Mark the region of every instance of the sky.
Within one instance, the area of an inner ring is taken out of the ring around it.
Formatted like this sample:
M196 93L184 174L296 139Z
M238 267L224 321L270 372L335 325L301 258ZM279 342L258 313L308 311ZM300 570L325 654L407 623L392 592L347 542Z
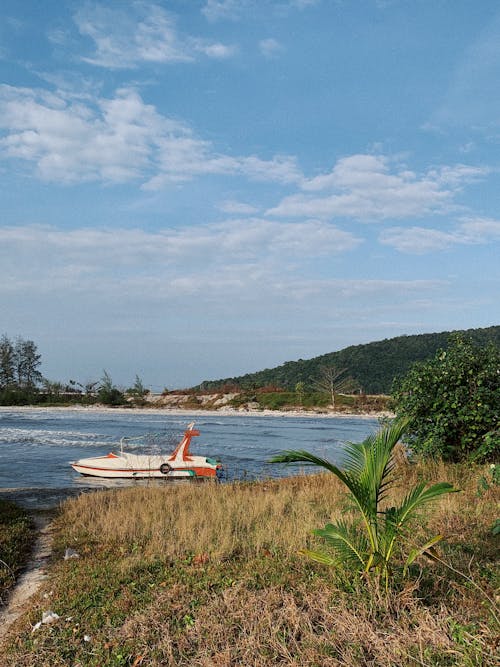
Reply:
M0 0L0 334L34 340L42 357L42 374L51 380L88 382L108 372L116 384L131 387L137 374L153 390L191 386L204 380L234 376L338 350L350 345L403 335L496 325L500 324L500 4L493 0L107 0Z

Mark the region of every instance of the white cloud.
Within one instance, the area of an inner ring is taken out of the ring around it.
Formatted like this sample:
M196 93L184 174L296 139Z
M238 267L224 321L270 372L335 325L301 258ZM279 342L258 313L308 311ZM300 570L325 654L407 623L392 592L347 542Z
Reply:
M208 0L202 10L202 12L208 21L214 22L220 20L238 20L241 16L243 10L247 8L249 4L249 0Z
M234 215L252 215L257 213L259 209L257 207L241 202L230 200L226 200L221 203L218 207L223 212Z
M201 11L207 20L211 22L216 22L222 20L238 21L252 12L261 12L265 9L274 12L277 16L284 15L291 10L302 10L320 3L321 0L280 0L280 2L275 2L275 0L207 0Z
M267 58L271 58L281 53L284 49L283 45L280 42L273 38L268 38L260 41L259 44L259 49L262 55Z
M166 228L157 232L150 232L140 229L113 229L83 228L72 230L62 230L48 226L0 227L0 246L6 255L21 248L39 252L41 245L47 253L53 252L60 257L60 261L85 259L92 268L111 266L113 270L125 265L135 264L139 266L145 261L158 262L164 266L179 264L183 266L185 261L198 255L208 262L219 264L227 263L228 253L234 261L251 258L258 259L275 256L309 258L346 252L356 247L361 241L352 234L320 221L313 220L297 223L271 221L259 218L233 219L222 222L183 228Z
M399 251L410 254L421 254L448 249L457 245L473 245L489 243L500 240L500 220L485 218L464 218L452 231L445 231L415 226L407 228L403 227L393 227L382 232L380 236L380 243L393 247Z
M154 232L137 229L88 229L61 230L50 226L0 227L0 258L11 279L0 284L0 293L36 293L47 294L64 290L68 293L90 294L97 289L103 297L126 295L144 298L175 297L197 293L222 301L234 290L240 290L242 298L255 299L255 291L282 295L285 284L301 285L309 282L298 278L301 265L321 256L334 256L353 250L361 242L354 235L318 221L299 223L281 223L255 218L179 229L169 228Z
M380 241L383 245L387 245L393 247L401 252L411 254L419 254L446 249L458 242L455 234L438 230L414 226L409 228L399 227L389 228L380 234Z
M486 243L492 241L500 240L500 220L488 218L474 217L463 218L459 228L462 234L472 240L474 239L477 243Z
M3 269L12 279L0 283L0 297L22 299L26 295L32 298L64 300L72 303L93 300L98 292L100 308L106 303L112 303L114 309L133 303L142 309L151 304L192 304L196 297L197 308L210 313L231 311L231 318L250 317L249 309L267 318L270 307L295 315L298 305L318 319L318 313L329 313L342 304L350 309L370 306L377 299L379 313L413 299L425 299L443 290L448 284L440 280L390 280L331 276L319 278L311 268L323 256L332 265L334 257L353 250L361 240L324 222L281 223L255 218L179 229L167 228L154 232L137 229L82 229L63 230L48 226L0 227L0 258Z
M77 99L62 92L56 94L31 89L0 86L0 129L5 129L5 136L0 139L0 153L7 157L34 164L40 179L57 182L100 181L119 183L137 180L147 189L154 190L204 174L222 174L243 176L251 179L287 183L298 182L302 178L294 158L286 156L276 156L269 160L263 160L255 156L229 156L216 153L211 143L197 137L188 125L160 114L154 106L146 104L135 90L126 88L117 91L113 98Z
M366 155L362 154L341 158L330 172L302 181L302 193L286 197L279 204L268 211L267 215L284 216L311 216L324 218L341 217L351 217L366 221L413 217L448 210L454 195L462 184L481 177L488 172L484 169L462 165L432 169L422 174L418 174L403 167L392 167L390 159L382 155Z
M229 58L236 54L238 50L234 45L226 45L219 43L210 43L200 40L195 40L193 43L195 50L211 58L221 60Z
M178 31L173 16L159 5L143 2L132 2L125 8L111 7L95 4L87 4L76 12L74 19L80 33L94 42L95 52L91 55L81 59L93 65L115 69L134 68L139 64L152 63L166 64L193 61L198 53L202 53L208 57L220 59L229 57L235 53L235 48L218 43L213 43L193 36L181 35Z

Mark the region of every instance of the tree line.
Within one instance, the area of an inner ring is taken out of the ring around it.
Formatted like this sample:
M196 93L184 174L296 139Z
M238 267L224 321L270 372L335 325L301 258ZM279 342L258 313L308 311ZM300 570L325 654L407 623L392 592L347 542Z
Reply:
M37 393L37 389L43 378L39 368L41 364L41 357L34 342L18 337L13 340L4 335L0 339L0 401L5 404L23 402L22 398L29 399Z
M118 406L127 404L131 401L140 405L148 392L138 375L136 376L134 385L124 390L117 388L108 372L104 370L103 375L99 380L82 383L72 379L66 384L56 381L50 381L41 374L41 356L34 341L19 336L13 339L4 334L0 339L0 405L19 405L65 403L101 404Z

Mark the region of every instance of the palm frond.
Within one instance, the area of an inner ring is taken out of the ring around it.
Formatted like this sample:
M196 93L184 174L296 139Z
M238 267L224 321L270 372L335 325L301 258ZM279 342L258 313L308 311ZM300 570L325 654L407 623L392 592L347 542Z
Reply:
M415 486L407 495L395 513L393 519L399 528L403 527L413 516L417 510L426 504L435 500L444 494L458 492L451 483L445 482L437 483L425 489L426 484L422 482Z
M336 476L346 485L353 495L356 495L358 488L356 481L347 471L343 471L337 466L329 461L304 450L288 450L270 459L269 463L302 463L314 465L324 468Z
M322 564L329 565L338 565L338 560L321 552L313 551L304 549L299 551L300 554L306 556L311 559Z
M327 524L324 529L317 529L312 532L326 540L326 543L333 548L338 557L338 562L348 563L354 568L361 569L365 568L368 557L369 549L369 545L364 535L351 525L347 525L344 521L340 521L336 524Z
M421 555L426 555L431 558L435 558L435 551L433 548L436 544L442 540L444 536L439 534L428 540L425 544L410 551L404 567L404 577L407 574L409 566Z

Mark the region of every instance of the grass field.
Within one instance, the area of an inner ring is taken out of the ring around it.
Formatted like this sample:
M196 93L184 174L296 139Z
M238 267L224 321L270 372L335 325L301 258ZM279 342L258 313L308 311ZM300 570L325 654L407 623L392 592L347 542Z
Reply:
M65 503L56 521L55 552L50 578L24 617L18 621L1 651L5 667L159 666L256 667L275 665L319 667L334 665L371 666L494 666L499 628L492 612L498 585L498 540L490 531L498 513L499 487L480 480L489 478L487 468L438 464L417 464L398 468L398 495L419 479L451 482L462 492L442 497L408 535L410 544L440 532L447 537L441 549L442 558L466 577L435 563L420 562L405 581L396 569L393 590L387 596L370 581L312 562L297 554L299 549L323 546L310 531L337 516L356 517L339 481L328 475L300 476L279 481L138 488L88 494ZM49 608L61 618L32 632L32 627ZM68 546L80 553L80 558L65 561L62 554Z
M5 600L9 590L13 585L19 573L27 561L31 548L33 536L32 523L26 512L12 503L4 500L0 500L0 602Z

